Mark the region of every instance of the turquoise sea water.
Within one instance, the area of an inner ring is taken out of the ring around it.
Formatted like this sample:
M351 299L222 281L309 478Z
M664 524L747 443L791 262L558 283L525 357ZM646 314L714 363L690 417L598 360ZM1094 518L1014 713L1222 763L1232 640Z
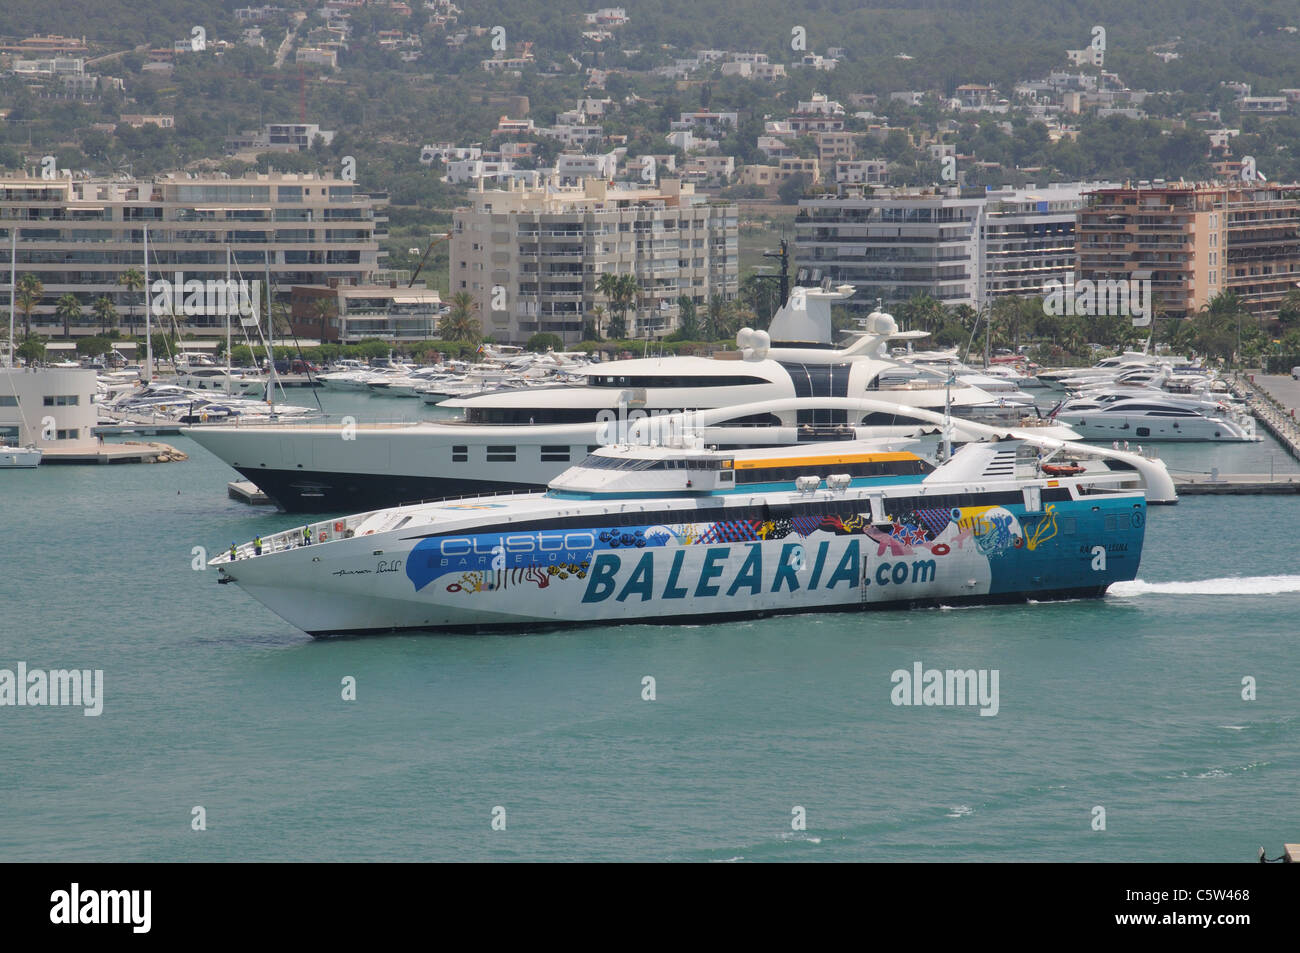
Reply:
M817 615L692 627L653 624L528 635L411 635L314 642L208 571L191 571L192 546L219 547L294 524L293 518L227 500L223 487L234 473L185 438L164 438L192 454L188 464L56 468L0 473L0 667L104 669L104 714L93 719L72 708L0 708L0 860L66 860L1253 860L1258 844L1274 853L1297 833L1300 655L1300 497L1196 497L1150 511L1140 582L1117 587L1105 600L1007 607ZM982 718L975 708L893 706L891 673L922 666L999 671L999 714ZM389 417L422 413L411 401L329 394L331 410ZM1277 447L1171 449L1191 466L1235 451L1263 461ZM190 830L193 807L206 809L207 831ZM340 699L344 676L356 678L357 701ZM1257 700L1242 700L1242 678L1257 680ZM806 809L807 830L791 830L794 807ZM656 700L641 699L645 675L656 679ZM1106 830L1092 830L1095 806L1106 809ZM506 830L491 829L496 806L505 808Z

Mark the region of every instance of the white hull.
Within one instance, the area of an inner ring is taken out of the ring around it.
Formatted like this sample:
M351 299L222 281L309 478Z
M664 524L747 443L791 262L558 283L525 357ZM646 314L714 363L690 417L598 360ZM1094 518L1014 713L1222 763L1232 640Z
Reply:
M34 448L17 448L4 446L0 448L0 469L16 469L33 468L39 465L44 457L41 450Z
M1055 419L1069 426L1085 440L1127 441L1131 444L1156 441L1199 442L1251 442L1263 439L1256 433L1252 417L1240 422L1226 418L1188 417L1159 417L1083 411L1075 413L1059 413Z

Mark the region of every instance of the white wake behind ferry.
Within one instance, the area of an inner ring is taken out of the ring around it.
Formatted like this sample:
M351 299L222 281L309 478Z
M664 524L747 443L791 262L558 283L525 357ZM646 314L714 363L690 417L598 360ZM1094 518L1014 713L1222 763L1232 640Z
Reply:
M1163 464L1133 454L1069 446L1103 459L1078 477L1051 477L1050 458L1066 444L962 421L960 434L990 438L965 444L936 465L902 446L915 441L852 441L730 451L705 448L696 435L659 445L631 443L601 447L554 479L546 491L455 499L384 509L320 523L265 538L259 553L247 542L211 561L223 583L233 582L290 623L315 636L418 630L452 631L665 620L709 620L805 611L1099 596L1112 582L1135 579L1143 541L1147 501L1174 502L1176 496Z

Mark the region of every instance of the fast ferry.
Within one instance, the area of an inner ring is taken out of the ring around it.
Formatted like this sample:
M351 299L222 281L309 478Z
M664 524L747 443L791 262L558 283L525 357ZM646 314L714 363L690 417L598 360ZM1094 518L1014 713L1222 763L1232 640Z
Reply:
M842 348L834 346L830 304L853 295L852 285L832 290L797 287L772 321L769 332L743 329L737 339L739 351L713 358L687 356L616 361L582 368L586 384L518 388L445 399L440 406L460 413L459 419L411 425L290 425L197 427L183 432L253 482L283 509L292 512L335 512L380 507L456 493L539 489L598 444L597 432L609 418L632 422L640 416L724 408L741 404L797 397L885 397L893 406L866 415L822 409L723 417L712 442L728 446L780 445L824 438L830 428L849 435L894 436L917 431L913 408L935 411L950 405L959 416L970 416L976 406L998 404L996 396L934 370L894 384L887 377L901 365L886 355L888 342L927 336L922 332L900 332L892 316L874 311L858 338ZM1018 421L1023 410L1001 408ZM867 433L850 433L850 428L878 428Z
M937 463L886 439L730 451L710 448L689 431L660 443L604 445L554 479L544 492L459 498L373 511L304 527L232 548L211 561L222 583L235 583L282 618L314 636L418 630L467 631L669 620L705 621L807 611L1096 597L1114 582L1136 578L1143 542L1148 496L1166 503L1177 499L1163 464L1132 454L1089 448L1085 451L1130 469L1091 469L1076 478L1053 477L1043 469L1064 444L1021 431L948 421ZM882 403L843 400L854 413ZM952 435L970 440L953 453Z

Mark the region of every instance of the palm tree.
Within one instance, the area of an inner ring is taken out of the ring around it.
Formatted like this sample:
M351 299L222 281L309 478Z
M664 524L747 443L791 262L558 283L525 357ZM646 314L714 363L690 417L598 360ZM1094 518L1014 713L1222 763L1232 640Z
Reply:
M1250 316L1245 310L1236 294L1230 291L1223 291L1211 298L1193 317L1191 322L1194 346L1203 355L1228 358L1240 350L1241 322Z
M16 303L24 316L24 336L31 337L30 319L32 310L39 304L44 295L44 288L42 283L36 275L28 273L18 279Z
M697 339L699 334L699 324L696 305L689 295L682 295L678 297L679 316L680 314L679 329L682 340L693 341Z
M727 314L727 307L725 299L719 294L713 294L709 300L706 312L707 319L706 326L706 332L709 340L718 340L725 335L725 326Z
M596 340L600 340L601 338L603 320L606 313L604 306L598 304L593 307L592 312Z
M75 320L79 320L82 314L82 307L80 302L74 294L66 293L58 299L56 306L56 315L63 320L64 339L71 339L71 323Z
M128 293L136 292L144 289L144 277L138 268L130 267L120 274L116 283L126 288ZM135 335L135 305L134 301L130 304L131 323L131 333Z
M107 335L110 329L117 324L118 316L112 301L106 296L101 296L95 300L92 310L100 322L101 334Z
M636 296L636 279L628 274L616 274L612 272L605 272L595 283L595 290L599 291L610 303L610 308L614 315L610 321L610 338L620 338L627 334L627 325L624 321L624 315L627 315L629 299L627 280L632 281L632 292L630 298Z
M337 301L332 298L322 297L316 299L312 306L320 326L320 332L319 339L324 342L326 334L326 328L329 321L337 315Z
M473 345L479 344L481 337L481 326L474 313L477 303L469 292L462 291L454 294L451 300L451 312L440 321L439 334L444 340Z
M931 331L941 326L946 315L945 308L938 300L923 292L918 292L911 297L900 310L907 321L905 329Z
M636 308L641 289L635 276L631 274L619 276L616 294L621 316L630 308Z

